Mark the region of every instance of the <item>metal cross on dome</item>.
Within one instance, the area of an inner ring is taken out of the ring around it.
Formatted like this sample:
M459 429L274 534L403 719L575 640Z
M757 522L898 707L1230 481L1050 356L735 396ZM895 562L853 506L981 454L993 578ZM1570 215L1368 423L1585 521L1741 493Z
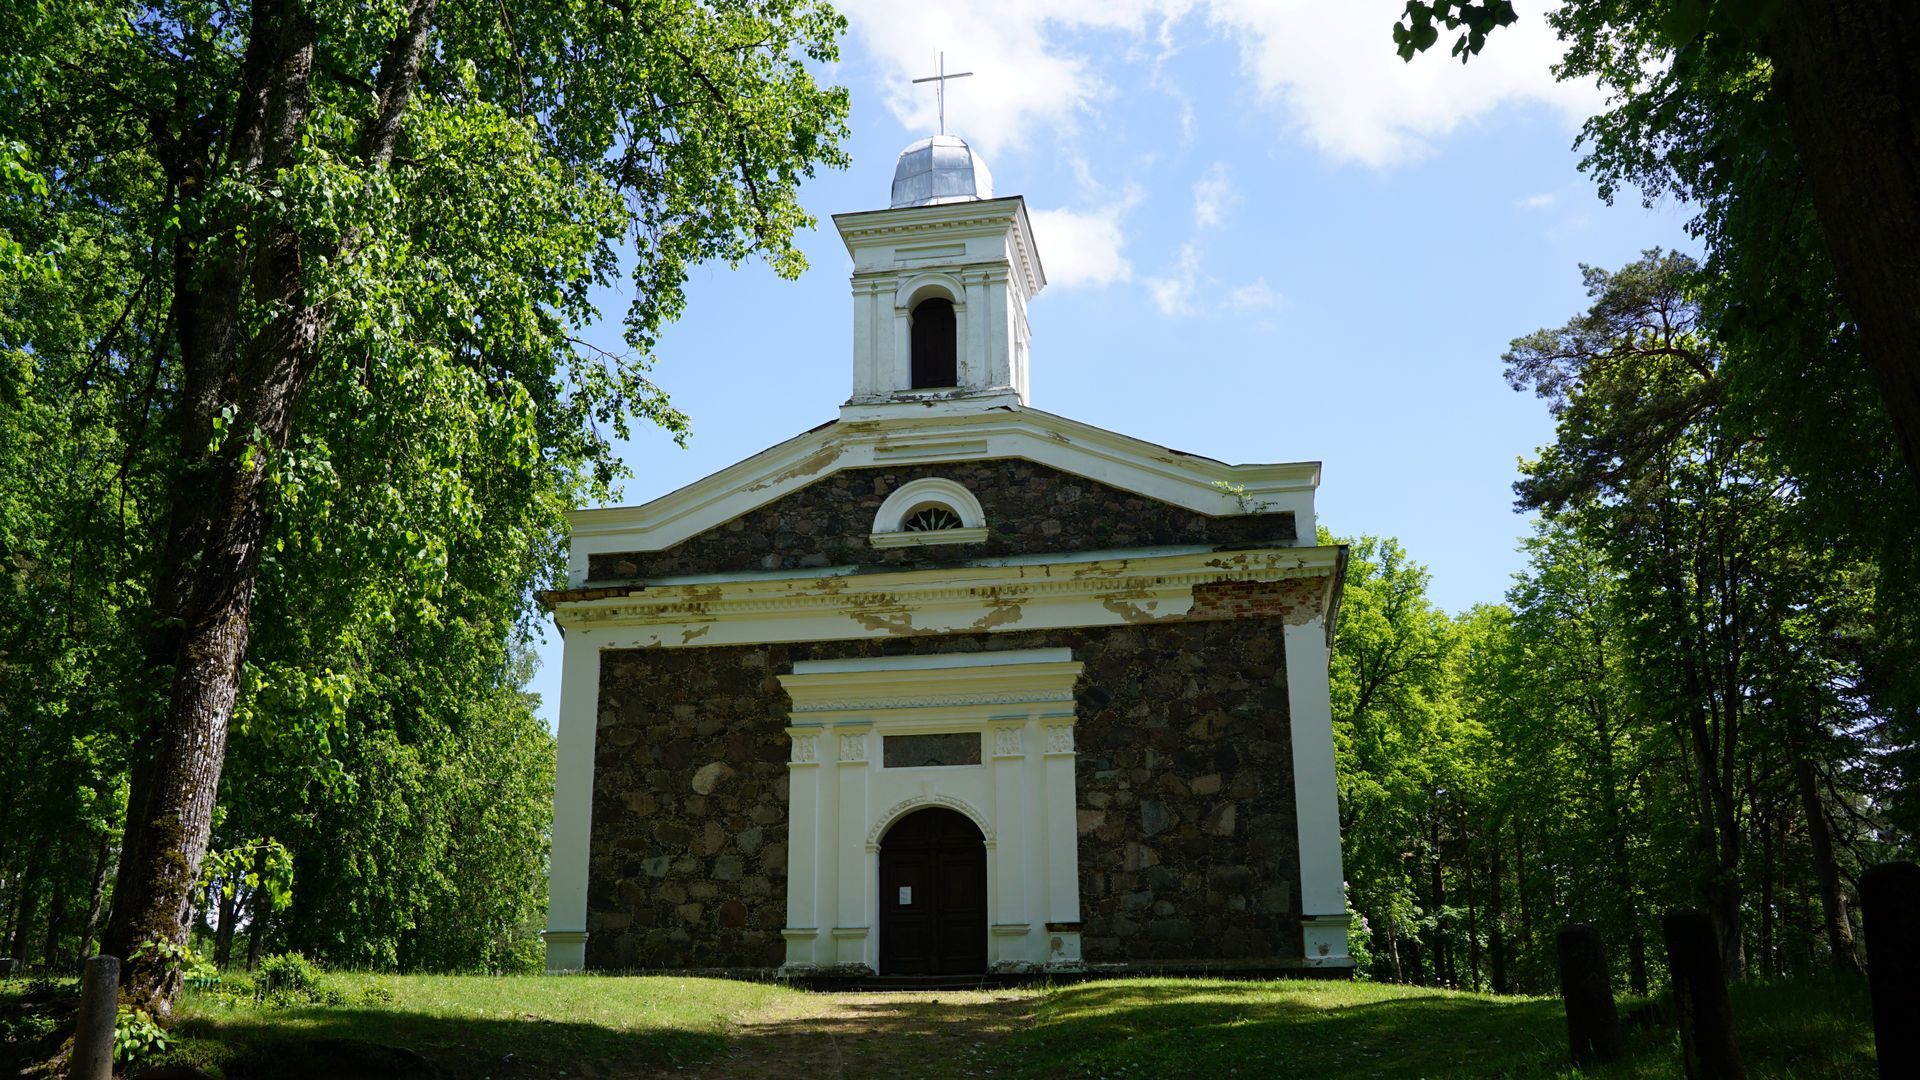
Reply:
M972 71L948 74L944 70L944 51L938 52L938 69L939 73L935 76L913 79L914 84L932 82L936 84L936 92L939 116L939 134L945 135L944 114L944 84L946 80L972 76Z

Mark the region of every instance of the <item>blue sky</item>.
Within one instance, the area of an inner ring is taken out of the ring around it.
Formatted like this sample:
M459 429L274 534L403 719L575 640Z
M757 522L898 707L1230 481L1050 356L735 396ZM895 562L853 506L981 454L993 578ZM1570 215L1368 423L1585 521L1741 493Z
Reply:
M885 207L897 152L935 126L932 90L910 85L945 47L948 69L977 72L949 85L948 130L971 141L992 167L997 195L1025 195L1050 285L1032 304L1032 405L1226 462L1322 460L1318 514L1335 533L1395 535L1433 572L1432 598L1450 612L1501 597L1521 562L1514 546L1528 525L1511 507L1515 462L1552 437L1544 406L1504 384L1499 357L1513 337L1564 321L1584 305L1577 265L1619 266L1652 245L1687 247L1685 206L1600 203L1572 145L1581 120L1603 104L1593 88L1555 83L1547 69L1560 52L1532 4L1466 68L1435 54L1402 66L1388 36L1400 0L1308 4L1282 0L978 0L949 8L884 0L842 0L850 25L840 64L822 75L851 88L852 168L808 182L801 197L821 226L800 238L811 269L792 283L759 266L699 268L689 286L689 313L661 338L655 377L694 422L689 448L646 430L620 449L632 471L620 502L645 502L832 418L851 388L849 262L829 215ZM558 706L559 636L549 628L534 683L550 723ZM625 293L605 295L603 337L616 341Z

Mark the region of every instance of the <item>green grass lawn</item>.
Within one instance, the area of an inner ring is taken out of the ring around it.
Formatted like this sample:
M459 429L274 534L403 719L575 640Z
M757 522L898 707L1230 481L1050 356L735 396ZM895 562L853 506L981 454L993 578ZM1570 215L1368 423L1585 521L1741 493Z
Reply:
M1570 1076L1563 1011L1556 998L1507 997L1368 983L1143 979L1096 981L1058 988L968 993L813 995L772 985L700 978L623 976L504 977L331 974L324 979L336 1004L277 1008L190 990L182 1004L168 1060L201 1066L233 1080L430 1075L508 1080L565 1076L572 1080L652 1075L684 1069L699 1076L778 1078L837 1069L849 1076L901 1076L902 1054L917 1077L1331 1077ZM1872 1077L1875 1064L1863 978L1736 985L1732 1000L1750 1077ZM1636 1080L1681 1074L1671 1026L1630 1028L1630 1060L1585 1076ZM32 1046L29 1035L53 1028L58 1002L29 1003L16 982L0 984L0 1064Z
M314 1077L339 1075L341 1047L323 1040L353 1040L405 1048L433 1061L450 1076L597 1076L701 1062L726 1048L731 1020L796 992L764 983L676 977L523 976L517 977L332 974L326 982L345 995L348 1005L281 1008L231 1004L214 994L188 992L174 1033L183 1038L173 1058L205 1066L217 1065L230 1076Z
M1571 1076L1563 1010L1557 998L1506 997L1378 984L1301 981L1247 982L1160 979L1086 983L1051 991L1041 1003L1031 1025L1002 1044L999 1057L1015 1076L1352 1076L1356 1077ZM1862 979L1736 986L1733 994L1738 1036L1751 1077L1870 1077L1875 1075L1867 996ZM1610 1077L1673 1077L1681 1072L1672 1028L1631 1028L1629 1061L1583 1075Z

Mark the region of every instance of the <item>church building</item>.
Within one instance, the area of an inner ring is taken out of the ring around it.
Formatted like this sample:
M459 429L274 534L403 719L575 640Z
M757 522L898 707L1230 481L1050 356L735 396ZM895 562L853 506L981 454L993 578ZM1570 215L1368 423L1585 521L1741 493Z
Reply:
M1316 545L1317 462L1228 465L1052 414L1029 404L1029 304L1047 282L1022 197L994 197L987 167L963 140L944 135L915 143L899 156L889 208L834 217L852 259L852 390L836 419L642 506L574 511L568 588L543 595L565 636L546 954L550 970L751 969L797 976L944 975L1060 970L1340 972L1350 969L1329 704L1328 647L1338 609L1344 549ZM1205 409L1175 382L1152 387L1173 408Z

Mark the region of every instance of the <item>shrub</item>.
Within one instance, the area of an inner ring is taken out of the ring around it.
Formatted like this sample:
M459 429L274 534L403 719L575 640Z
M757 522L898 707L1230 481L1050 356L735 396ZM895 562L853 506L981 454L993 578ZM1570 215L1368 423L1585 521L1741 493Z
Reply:
M392 1004L395 1000L395 995L391 990L384 986L376 984L370 984L363 987L359 992L357 999L359 1004L369 1006L383 1006Z
M319 969L311 960L297 952L286 952L271 955L262 960L255 976L255 997L274 1006L287 1006L314 1003L329 1004L328 997L333 996L325 984Z
M243 1005L253 1003L261 995L252 978L244 974L232 973L224 975L210 986L196 988L212 997L216 998L229 1005Z
M29 999L37 1001L47 1001L60 997L69 996L77 992L77 984L70 981L57 979L45 974L34 975L28 982L25 993Z
M166 1050L170 1041L169 1036L144 1010L123 1008L117 1013L115 1025L114 1060L124 1065L130 1065L154 1056Z
M284 952L267 956L260 963L255 982L262 993L288 993L304 997L310 996L321 986L322 979L319 967L302 954L297 952Z

